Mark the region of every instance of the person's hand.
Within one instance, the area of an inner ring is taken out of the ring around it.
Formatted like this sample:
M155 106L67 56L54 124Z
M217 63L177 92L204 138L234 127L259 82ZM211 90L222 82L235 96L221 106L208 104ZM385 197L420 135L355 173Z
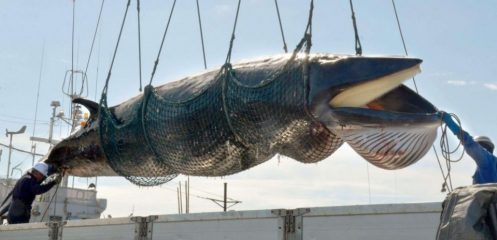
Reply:
M453 133L457 135L458 134L460 134L461 128L460 130L460 126L456 123L452 117L452 115L448 113L443 111L439 111L438 113L442 120Z
M54 179L54 181L57 185L58 184L62 181L62 176L63 178L62 174L59 173L59 175L58 173Z
M442 121L447 122L452 120L451 117L452 116L448 113L444 111L438 111L437 114L440 118Z

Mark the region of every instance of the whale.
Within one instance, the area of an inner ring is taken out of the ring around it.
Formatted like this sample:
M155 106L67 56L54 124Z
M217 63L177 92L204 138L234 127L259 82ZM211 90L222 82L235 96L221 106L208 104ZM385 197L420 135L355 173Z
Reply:
M421 59L399 56L364 56L317 53L271 56L230 64L158 86L147 86L143 92L120 104L109 107L105 98L98 103L87 99L77 98L72 101L89 109L90 116L85 125L57 144L43 157L43 161L59 168L64 168L68 174L81 177L98 176L123 176L135 184L147 186L161 184L180 174L195 176L226 176L250 169L278 155L283 155L303 163L315 163L328 158L345 143L364 159L377 167L392 170L404 168L417 162L427 153L434 141L440 121L436 107L403 83L420 72Z

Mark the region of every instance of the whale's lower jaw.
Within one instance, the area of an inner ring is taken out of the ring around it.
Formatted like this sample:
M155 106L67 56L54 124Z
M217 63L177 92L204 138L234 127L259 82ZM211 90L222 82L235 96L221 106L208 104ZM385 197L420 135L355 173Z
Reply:
M320 116L330 130L347 143L362 157L375 166L385 169L400 169L415 163L425 155L430 148L436 137L436 130L440 123L436 113L436 108L416 93L403 85L402 82L420 72L419 64L409 68L347 87L337 94L328 102L328 106Z
M440 125L440 121L435 113L431 114L405 113L394 113L361 108L339 108L330 113L334 121L328 122L327 126L330 130L347 143L362 157L375 166L385 169L400 169L406 167L415 163L423 157L430 149L436 137L437 129Z

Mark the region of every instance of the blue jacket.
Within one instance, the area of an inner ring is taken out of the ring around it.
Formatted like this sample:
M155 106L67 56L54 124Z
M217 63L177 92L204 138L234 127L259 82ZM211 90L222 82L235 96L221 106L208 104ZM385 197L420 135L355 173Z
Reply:
M443 120L447 125L450 130L463 142L464 148L468 155L470 155L476 163L477 167L475 172L473 176L473 184L493 183L497 183L497 157L495 156L484 148L478 143L474 141L472 136L467 133L466 131L462 131L460 127L454 122L452 118L449 114L445 113L443 116Z
M37 195L42 194L50 190L56 183L56 181L54 181L44 184L39 183L34 176L29 173L25 173L17 182L13 190L12 196L13 200L18 200L22 201L29 210L31 210L31 206L36 196Z

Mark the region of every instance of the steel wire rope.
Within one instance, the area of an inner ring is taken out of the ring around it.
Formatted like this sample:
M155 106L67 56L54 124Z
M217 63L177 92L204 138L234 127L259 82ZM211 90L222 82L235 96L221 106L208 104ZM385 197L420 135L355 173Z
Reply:
M451 169L450 164L451 161L446 158L447 175L443 170L442 165L434 144L432 144L432 148L434 152L441 171L444 181L443 186L447 186L450 193L452 190L452 184L450 170ZM400 22L397 10L395 3L395 0L391 0L394 11L398 28L399 32L402 42L404 51L407 57L408 53ZM416 82L415 78L413 77L412 79L415 87L416 93L420 94L419 93ZM447 137L446 136L446 131L443 130L443 136ZM443 151L441 155L445 158ZM443 145L441 139L441 146ZM447 183L447 179L449 180ZM442 188L443 192L444 188Z
M106 100L107 96L108 86L112 71L115 59L118 49L122 34L130 4L131 0L128 0L126 8L122 22L120 29L117 42L115 47L112 59L109 69L107 77L102 92L102 96L100 102L101 106L104 102L106 106L107 105Z
M98 47L97 62L96 72L95 81L94 99L95 102L97 99L98 88L99 72L100 65L101 41L101 34L99 37Z
M440 143L441 152L443 157L452 163L458 162L463 159L464 151L465 153L464 148L462 153L459 157L455 159L451 159L451 155L456 153L457 151L458 153L459 148L463 147L462 142L463 140L459 141L457 146L452 150L451 149L449 145L447 134L447 130L448 126L446 124L442 124L441 129L442 127L442 135ZM454 118L459 126L461 131L459 133L458 137L459 139L464 139L464 132L462 127L461 122L457 115L456 115L452 113L442 113L445 114L449 114L451 118Z
M138 30L138 44L139 62L139 90L141 93L142 89L142 70L141 45L141 32L140 13L140 0L137 0L137 12Z
M41 84L42 77L43 67L45 52L45 41L43 41L42 54L41 58L40 69L38 79L37 93L36 98L35 111L34 116L33 127L32 136L35 136L36 130L37 121L38 111L39 100ZM36 146L36 145L32 139L31 143L33 151L34 149L33 154L37 153L36 152L36 149L33 147ZM33 160L34 162L34 157Z
M33 118L22 117L6 114L0 114L0 118L10 118L18 120L29 121L29 122L33 121ZM48 123L48 121L37 120L37 122L43 122Z
M396 1L392 0L392 4L393 6L396 19L398 28L399 29L399 33L403 44L404 51L407 57L408 53L404 37L403 32L401 27L400 22L397 11L396 7L395 2ZM416 82L414 77L412 78L416 92L418 92L418 90Z
M76 6L75 0L73 0L72 13L72 19L71 40L71 67L69 79L68 89L67 94L64 90L64 89L66 82L66 78L64 78L64 81L62 87L62 92L68 96L72 99L72 94L74 91L73 79L74 75L74 44L75 24L75 4ZM70 110L71 116L73 113L73 106L74 105L70 104ZM67 76L67 71L66 74Z
M230 46L228 52L225 63L221 69L220 74L224 74L222 85L222 97L223 111L229 127L231 131L235 137L242 145L247 146L242 137L238 135L233 126L228 112L228 108L226 100L227 82L231 78L233 69L231 63L230 64L234 40L235 38L235 32L239 15L239 12L241 0L239 0L233 28L232 35L230 42ZM303 63L303 71L304 83L308 81L308 62L309 54L312 44L312 23L314 6L314 2L315 1L311 0L308 21L306 27L304 36L293 51L292 55L286 63L284 69L297 57L297 53L300 52L305 43L306 46L305 53L305 57ZM311 115L308 111L310 117Z
M82 72L74 69L74 46L75 24L75 9L76 5L75 0L73 0L72 17L72 23L71 54L71 70L66 71L66 77L68 72L70 72L69 83L66 91L63 90L66 84L66 78L64 78L62 89L63 93L71 98L71 100L76 96L80 96L83 94L86 84L86 97L88 94L88 82L86 72ZM74 79L74 73L82 73L81 80L81 86L78 94L74 94L75 92ZM72 116L74 111L73 106L75 104L70 104L70 112ZM79 58L79 47L76 58L77 62ZM78 62L75 63L78 65Z
M108 86L112 72L112 70L115 60L122 35L128 12L130 6L131 0L128 0L126 6L125 12L123 18L120 28L119 34L113 54L112 60L109 68L104 87L103 88L101 97L99 105L99 110L100 114L98 115L99 121L101 128L103 127L102 123L106 122L104 118L110 118L115 128L115 123L112 119L111 114L108 108L107 101ZM99 140L104 144L104 131L101 129L98 134L99 134ZM110 159L108 153L103 149L105 156ZM115 164L111 162L113 161L108 161L111 167Z
M160 56L162 52L163 45L167 34L175 7L176 3L176 0L174 0L169 16L167 22L166 27L164 31L162 39L157 56L156 60L155 60L149 83L148 85L151 85L156 72L157 67L159 62Z
M311 0L310 3L310 8L308 16L308 21L305 32L305 37L306 50L305 50L307 54L310 52L310 49L312 45L312 24L314 5L314 0Z
M29 126L34 126L33 121L34 120L24 120L20 119L18 120L14 119L2 118L0 116L0 122L8 123L12 123L21 124ZM50 123L46 121L43 121L37 120L37 124L46 125L46 126L50 125ZM56 125L58 126L57 122Z
M46 207L41 219L40 222L43 222L44 218L50 207L50 206L52 203L54 199L54 197L56 197L58 189L59 189L60 183L61 182L57 183L57 185L53 195L52 196L49 202L48 203L47 207ZM56 205L54 205L54 214L55 216L56 209Z
M312 24L314 5L314 0L310 0L310 7L307 26L305 31L305 35L303 41L305 41L306 49L305 48L304 69L304 82L307 83L309 80L309 72L308 74L309 69L308 62L310 50L312 46ZM313 115L309 113L308 113L311 117ZM308 86L308 84L305 84L305 86ZM306 101L307 103L307 99L306 97ZM309 91L309 89L306 90Z
M33 126L33 122L31 121L21 121L6 119L0 119L0 122L7 123L12 123L21 124L29 126ZM47 122L38 122L38 124L47 125L48 127L49 123Z
M465 151L463 146L464 132L460 119L455 114L451 113L442 113L442 119L444 114L449 114L451 118L455 119L460 128L460 132L458 134L459 141L457 146L452 150L451 150L448 139L447 132L447 128L448 128L447 124L441 123L442 134L440 142L440 147L442 156L445 160L447 171L447 175L444 177L449 180L450 188L451 192L453 190L451 172L451 168L452 170L451 164L461 161L464 155ZM459 151L462 146L462 150L463 149L458 158L452 159L452 155Z
M233 29L232 31L230 43L227 55L225 62L225 65L231 62L231 57L233 45L235 38L235 33L237 25L239 14L240 7L241 3L241 0L238 0L237 9L234 22Z
M355 45L356 55L361 56L362 54L362 47L359 36L358 31L355 14L353 6L352 0L349 0L351 10L353 26L355 35Z
M309 82L309 56L310 50L312 46L312 24L314 5L314 0L310 0L310 7L308 16L308 20L304 36L300 43L294 51L291 59L296 58L297 51L300 51L304 44L306 45L304 61L303 62L303 81L306 88L306 95L308 96L310 90L308 82ZM304 108L306 113L311 119L315 119L312 113L310 113L308 108ZM308 98L306 97L304 101L308 106Z
M34 153L29 151L17 148L16 147L12 147L12 149L19 152L28 154L32 155L34 154L36 156L45 156L42 154ZM8 148L9 148L9 145L1 143L0 142L0 146L2 146Z
M102 0L102 1L99 12L95 29L93 36L89 54L83 75L83 82L84 80L84 79L87 74L88 69L92 54L94 47L95 42L99 27L105 1L106 0ZM98 66L97 68L97 74L95 90L95 96L96 94L98 82ZM140 92L141 90L141 57L140 59ZM86 80L87 87L87 91L89 90L88 85L88 80ZM99 46L99 53L100 51L100 44ZM138 6L139 4L139 0L137 0L138 2ZM138 16L138 20L139 22L139 18ZM73 180L74 182L74 178L73 176ZM98 62L97 66L99 64Z
M75 25L75 0L73 0L72 17L72 28L71 53L71 71L70 80L70 84L71 94L73 91L73 82L74 64L74 43ZM71 107L71 114L72 112L72 105Z
M283 29L282 22L280 14L279 7L277 0L274 0L279 24L281 34L283 43L283 48L286 54L288 51Z
M153 89L152 82L155 75L156 71L162 51L163 47L174 11L176 3L176 0L174 0L166 25L162 38L158 53L151 73L149 84L145 87L143 97L143 101L142 101L140 114L141 120L141 126L146 143L149 147L157 159L161 159L160 155L154 147L148 133L145 120L146 110L150 96L153 94ZM149 182L142 185L159 185L169 181L176 177L179 174L172 174L163 178L166 178L159 181L159 178L155 178L155 182L151 184ZM171 169L171 167L167 164L165 165Z
M446 187L448 187L451 192L451 186L453 185L448 185L447 178L448 180L449 175L444 172L441 162L439 158L438 153L433 144L432 147L432 148L435 153L436 158L441 172L442 173L443 181L441 192L445 192L446 191Z
M236 30L241 2L241 0L238 0L237 8L231 36L228 52L226 57L225 62L217 76L222 76L222 88L221 92L222 104L222 110L224 114L228 127L235 137L235 139L245 147L248 146L240 135L236 132L231 120L230 116L228 112L228 105L226 99L226 92L228 87L227 85L232 73L231 57L232 53L233 45L235 38L235 32ZM229 140L227 143L227 147L228 155L230 150L229 147Z
M207 63L206 58L205 47L203 35L203 31L201 19L200 9L199 5L199 1L197 0L196 1L197 12L198 18L199 26L201 42L202 46L203 59L204 63L204 69L207 69Z
M102 12L105 0L102 0L102 1L98 17L92 41L89 54L86 65L84 73L86 74L88 69L89 65L93 50L95 41L96 40L96 36L99 28L101 17Z

